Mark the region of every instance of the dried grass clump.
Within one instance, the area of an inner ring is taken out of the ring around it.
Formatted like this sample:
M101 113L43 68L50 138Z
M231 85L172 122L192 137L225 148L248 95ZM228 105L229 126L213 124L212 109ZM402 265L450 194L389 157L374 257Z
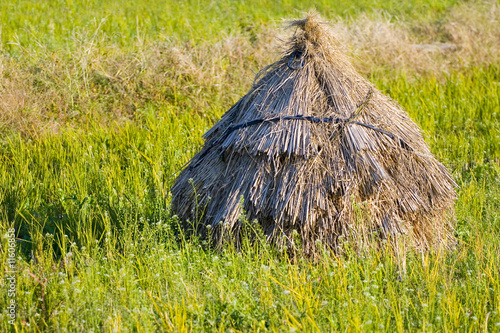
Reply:
M341 52L327 25L313 15L291 24L298 29L288 43L282 58L259 73L251 90L223 115L221 120L205 134L205 145L178 177L172 189L172 209L184 222L186 229L206 237L209 228L214 239L219 245L230 238L239 242L243 223L240 217L243 211L249 220L257 220L268 239L278 246L294 246L294 230L299 234L305 254L316 254L318 241L336 250L343 238L359 249L376 244L385 238L399 252L401 244L421 250L451 244L455 184L447 169L433 157L417 126L394 100L384 95L358 73Z
M375 18L363 15L351 22L342 19L335 22L332 27L335 34L341 44L347 46L344 51L355 59L355 65L357 69L366 74L384 68L394 71L404 71L410 74L414 73L423 74L441 75L473 66L486 66L499 64L500 58L500 29L492 29L500 24L500 6L497 1L488 0L484 1L463 2L452 7L442 21L437 22L401 21L396 18L381 14Z
M87 32L77 33L68 48L51 49L40 41L34 41L35 46L17 44L15 58L0 49L0 143L7 138L6 134L19 134L29 138L55 133L68 126L83 127L93 118L100 124L122 123L141 116L141 111L154 105L157 110L174 107L177 112L190 112L196 110L215 118L224 107L232 104L239 93L249 88L248 74L269 60L269 54L278 42L274 28L261 26L257 38L246 35L227 36L218 43L192 44L171 39L166 41L146 40L124 47L112 44L105 34ZM462 2L451 8L442 21L430 22L415 20L402 21L386 15L361 15L354 20L338 18L331 28L339 41L337 47L353 58L355 68L366 75L380 74L394 76L402 72L410 79L415 75L430 75L442 78L454 71L465 71L472 66L497 66L500 61L500 29L492 29L500 24L500 6L496 0Z
M161 42L138 43L130 48L120 48L106 40L105 36L93 38L83 36L75 41L72 49L52 51L48 49L34 50L19 47L20 56L14 58L0 52L0 143L6 138L6 134L18 133L25 137L34 138L47 134L54 134L67 127L84 127L92 120L107 125L134 120L141 116L141 111L154 105L158 111L165 106L178 112L219 112L220 105L231 105L236 97L225 92L231 87L242 86L246 80L245 75L263 59L262 53L268 52L268 46L252 43L246 38L229 37L215 44L191 45L172 40ZM259 50L253 55L257 58L251 62L247 57L254 48Z

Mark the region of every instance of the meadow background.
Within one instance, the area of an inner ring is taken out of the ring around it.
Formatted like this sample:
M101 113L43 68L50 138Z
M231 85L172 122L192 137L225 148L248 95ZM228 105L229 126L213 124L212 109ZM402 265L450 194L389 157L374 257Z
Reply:
M0 269L0 331L138 332L161 331L251 331L268 332L365 331L397 332L416 331L500 331L500 1L417 0L263 1L174 1L168 0L124 1L71 0L49 1L5 0L0 3L0 234L15 226L17 238L17 315L15 326L8 325L6 269ZM201 137L239 97L247 92L257 71L278 58L280 41L290 34L282 19L300 18L312 7L332 24L342 50L351 56L355 67L384 92L399 102L419 125L434 154L449 168L460 187L456 207L456 248L447 252L411 253L403 259L377 252L359 254L344 248L345 255L337 257L325 250L319 262L309 262L298 253L293 263L284 253L278 253L263 241L245 245L241 252L229 246L217 252L195 239L186 239L178 230L176 217L171 215L169 189L176 173L203 144ZM2 236L0 256L5 264L7 238ZM407 272L401 272L400 260L405 260Z

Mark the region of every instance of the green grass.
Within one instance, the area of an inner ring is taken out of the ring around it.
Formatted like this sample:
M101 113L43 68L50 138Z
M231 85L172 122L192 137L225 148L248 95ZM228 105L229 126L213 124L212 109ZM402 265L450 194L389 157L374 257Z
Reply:
M422 127L435 153L448 164L461 186L457 209L459 247L448 253L409 255L406 274L399 276L396 260L374 253L360 257L354 253L338 258L327 254L318 265L303 261L293 264L263 245L238 253L229 248L221 253L201 249L196 241L178 242L175 236L175 222L170 218L168 192L174 173L201 145L200 136L211 124L205 118L184 114L180 117L165 109L145 115L141 121L118 128L91 128L72 130L30 142L20 139L9 142L3 147L2 164L6 171L0 177L3 219L19 227L20 269L25 272L18 276L18 326L23 319L34 328L85 330L93 328L143 330L157 329L190 330L236 329L241 330L331 330L478 330L484 328L487 316L490 329L500 326L499 304L500 234L499 166L500 150L498 134L500 89L497 69L475 69L467 74L454 74L441 83L429 78L409 82L403 77L378 82L379 87L398 99ZM37 259L30 258L30 249ZM26 274L28 270L38 279Z
M114 42L123 47L145 38L159 39L172 38L193 42L214 41L227 34L255 34L262 25L284 18L295 18L314 7L320 14L329 17L355 17L364 13L371 14L382 11L398 18L417 19L421 21L439 21L451 6L458 4L458 0L438 1L434 0L404 1L393 0L387 1L371 0L352 1L348 0L334 1L302 1L286 0L282 1L244 0L203 1L197 0L173 1L167 0L127 1L78 0L74 1L51 1L7 0L0 5L0 20L2 28L1 43L3 50L11 51L15 49L10 43L19 43L23 46L37 48L36 41L48 48L64 46L70 47L75 39L81 38L80 34L97 29L104 33Z
M216 57L217 66L236 73L200 80L197 76L175 75L155 86L148 72L140 72L132 88L148 90L131 117L104 122L128 100L113 94L113 83L96 81L94 75L71 69L62 74L50 68L51 61L70 65L71 46L66 38L95 25L91 19L109 15L101 29L104 37L119 50L128 48L137 38L137 15L142 25L140 31L153 40L172 34L180 39L217 41L222 34L246 35L236 25L247 17L258 29L283 16L295 16L297 5L291 1L272 7L235 5L224 11L226 2L203 4L191 1L174 10L162 10L168 3L160 1L134 5L124 2L68 1L57 16L44 2L12 1L1 4L2 56L16 62L12 67L32 74L37 65L46 76L38 76L32 92L38 96L48 89L63 90L69 81L80 90L60 95L76 99L64 112L81 111L82 117L70 122L57 113L59 103L44 96L39 105L52 105L55 120L62 124L55 133L25 135L1 126L0 171L0 231L3 236L12 224L17 231L17 331L275 331L379 331L383 332L430 331L500 331L500 63L465 67L449 72L421 76L399 71L370 72L369 80L400 103L420 126L433 153L449 168L458 184L456 249L447 252L409 253L406 259L406 272L402 272L400 259L378 252L359 254L346 248L346 255L337 257L326 251L315 264L299 256L294 262L261 241L246 245L240 253L230 246L218 252L195 239L187 239L178 231L176 218L171 216L169 190L176 172L202 145L201 136L251 83L251 77L233 77L246 72L219 53ZM381 8L404 19L426 24L439 18L456 2L415 1L401 5L397 2L366 1L358 3L343 1L333 8L325 3L316 6L327 15L356 15ZM6 275L2 267L0 291L0 331L14 331L5 314L8 301ZM16 30L25 22L39 32L39 46L26 31ZM5 43L17 32L29 52ZM6 262L7 239L2 236L2 263ZM96 48L103 60L111 48ZM78 100L89 101L88 112L80 108ZM115 100L97 100L95 96L106 93ZM187 19L198 20L188 30ZM244 61L259 63L246 55ZM84 97L96 88L98 94Z

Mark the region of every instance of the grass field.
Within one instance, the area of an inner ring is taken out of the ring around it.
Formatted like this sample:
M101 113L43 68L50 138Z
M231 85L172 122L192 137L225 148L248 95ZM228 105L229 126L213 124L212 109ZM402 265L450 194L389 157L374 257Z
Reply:
M4 0L0 5L0 220L2 268L0 290L0 331L141 331L267 331L280 332L359 331L403 332L410 331L500 331L500 30L500 3L496 1L337 1L183 1L58 1L58 7L47 2ZM405 259L406 271L401 271L401 259L377 252L359 254L346 247L343 257L326 252L317 263L300 257L293 262L283 253L278 253L263 241L245 245L241 252L229 246L220 251L206 249L205 243L178 235L177 220L171 215L169 189L176 173L202 145L202 136L251 86L255 72L278 58L276 37L287 36L281 20L299 17L312 6L333 25L342 48L352 57L354 65L380 89L399 102L422 129L433 153L449 168L460 187L456 207L456 248L447 252L409 253ZM9 296L8 228L16 228L15 297ZM16 304L16 318L11 326L8 307L13 298Z

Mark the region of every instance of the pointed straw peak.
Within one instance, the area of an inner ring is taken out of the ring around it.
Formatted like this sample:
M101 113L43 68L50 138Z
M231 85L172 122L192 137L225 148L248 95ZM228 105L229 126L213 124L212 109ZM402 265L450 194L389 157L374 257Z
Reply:
M294 20L290 23L290 27L297 27L303 30L305 33L314 35L314 34L318 29L321 30L321 25L326 24L325 22L321 22L320 18L318 14L314 12L309 12L304 19Z
M291 21L288 27L295 27L300 28L291 39L295 49L304 53L312 54L316 55L320 54L325 55L335 50L336 41L329 24L321 20L320 16L314 12L309 12L304 19Z

